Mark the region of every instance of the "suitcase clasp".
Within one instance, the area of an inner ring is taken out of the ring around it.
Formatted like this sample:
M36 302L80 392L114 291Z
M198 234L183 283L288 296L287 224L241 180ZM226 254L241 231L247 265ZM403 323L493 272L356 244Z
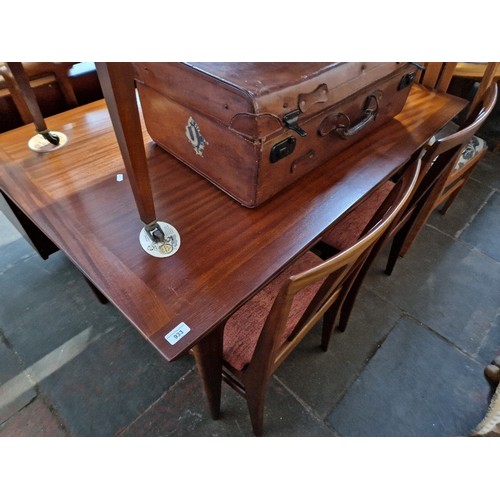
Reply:
M298 118L300 114L300 108L290 112L283 116L283 120L286 126L297 133L302 137L307 136L307 132L301 128L298 124Z

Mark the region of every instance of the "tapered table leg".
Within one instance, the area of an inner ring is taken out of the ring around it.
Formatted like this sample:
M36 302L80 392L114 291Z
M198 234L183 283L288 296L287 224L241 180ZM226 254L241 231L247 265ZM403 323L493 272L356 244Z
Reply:
M223 335L224 325L221 325L206 336L196 345L192 348L196 363L204 388L207 398L211 415L213 419L218 419L220 415L221 387L222 379L222 357Z
M139 113L135 91L134 75L132 65L128 63L110 63L98 62L96 66L99 79L113 125L124 163L127 172L141 220L147 225L156 221L156 216L149 174Z

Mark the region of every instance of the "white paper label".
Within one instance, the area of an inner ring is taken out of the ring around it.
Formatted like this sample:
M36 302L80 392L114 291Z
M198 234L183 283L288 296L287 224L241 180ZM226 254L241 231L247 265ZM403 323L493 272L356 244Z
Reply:
M167 334L166 333L165 338L172 346L176 343L183 337L191 330L184 322L181 322L178 326L173 329Z

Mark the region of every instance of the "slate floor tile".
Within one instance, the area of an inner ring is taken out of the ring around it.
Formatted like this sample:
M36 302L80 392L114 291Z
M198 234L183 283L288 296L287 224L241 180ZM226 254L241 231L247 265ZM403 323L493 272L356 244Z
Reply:
M468 181L451 206L447 211L445 215L441 215L437 209L431 215L428 221L430 225L455 238L474 218L485 202L492 194L492 188L471 178Z
M7 244L20 238L20 234L15 229L11 223L0 208L0 240L3 245Z
M471 178L488 186L496 190L500 190L500 177L499 173L500 163L500 151L494 153L489 150L474 169Z
M500 264L467 245L453 239L430 227L425 227L405 257L399 259L391 276L387 276L381 272L386 262L386 253L379 255L365 284L370 289L440 334L471 355L475 354L494 323L500 311Z
M480 346L478 346L478 351L475 357L477 360L485 366L491 363L491 361L500 355L500 314L498 315L494 323L488 333L483 340Z
M344 397L328 416L331 426L342 436L467 436L482 418L488 406L490 387L482 375L483 366L471 359L423 326L410 319L403 318Z
M0 280L4 281L3 273L7 270L15 266L19 262L35 256L36 254L30 245L20 238L0 245Z
M1 278L1 273L6 267L10 267L17 262L35 254L35 252L31 246L23 239L21 235L7 218L0 208L0 280ZM2 200L0 197L0 205Z
M276 375L284 384L323 417L336 403L359 374L401 316L402 311L365 288L360 291L345 332L333 331L328 352L323 352L319 347L321 336L321 322L317 324L310 333L279 368Z
M460 239L474 246L493 259L500 262L500 193L496 192L489 199L486 204L460 236Z
M10 419L0 426L0 437L22 437L26 436L35 437L62 437L67 435L63 426L57 416L53 414L44 402L39 397L30 404L14 415Z
M0 423L5 421L33 400L37 395L34 383L25 372L20 361L13 351L0 338Z
M128 329L110 332L91 343L77 355L40 379L38 383L40 390L53 407L66 427L71 436L114 436L133 421L152 404L185 373L192 367L193 360L188 356L170 364L130 326Z
M3 384L13 377L19 374L23 369L21 364L18 358L12 350L8 347L4 341L0 337L0 384Z
M123 432L121 436L149 436L238 437L253 436L247 408L245 400L231 389L223 384L222 389L221 418L214 421L210 416L198 373L193 370L151 407L145 413ZM303 436L334 436L331 430L302 407L296 399L275 380L272 380L268 389L264 419L264 437Z
M103 305L99 303L80 273L62 253L58 252L45 261L37 255L28 258L19 265L12 266L1 273L0 300L0 326L5 336L27 365L32 364L83 330L88 329L97 336L104 332L124 327L128 324L121 314L110 304Z

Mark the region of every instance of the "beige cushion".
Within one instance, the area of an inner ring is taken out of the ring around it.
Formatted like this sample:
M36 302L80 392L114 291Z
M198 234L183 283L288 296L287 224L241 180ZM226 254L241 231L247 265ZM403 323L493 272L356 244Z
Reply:
M479 154L483 151L487 150L487 145L486 141L479 137L473 136L471 140L467 145L462 152L460 157L453 170L459 170Z

